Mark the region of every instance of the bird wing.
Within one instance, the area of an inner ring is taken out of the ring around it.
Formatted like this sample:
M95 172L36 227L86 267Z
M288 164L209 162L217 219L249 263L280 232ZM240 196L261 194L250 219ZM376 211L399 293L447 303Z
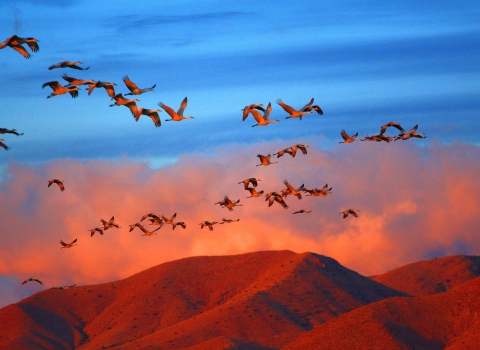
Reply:
M344 131L346 130L341 130L341 135L342 137L345 141L349 139L350 138L346 132Z
M123 79L124 82L128 89L132 92L139 89L138 88L131 80L130 80L128 76L124 76Z
M254 109L250 109L249 111L257 122L258 123L260 124L264 119L258 111Z
M73 90L69 91L69 93L72 97L73 98L79 97L78 96L78 90Z
M77 239L75 239L69 244L71 245L77 242Z
M49 86L54 90L55 90L61 87L60 83L57 81L49 81L51 82L47 82L42 85L42 90L45 86Z
M158 112L153 112L149 114L149 116L152 120L157 128L161 126L161 121Z
M252 183L253 187L257 187L258 184L256 179L254 178L250 178L249 181L250 182Z
M349 210L349 213L353 215L354 217L358 217L357 213L353 210Z
M97 83L99 82L94 82L94 83L89 85L88 91L88 95L90 95L93 90L93 89L97 87Z
M137 122L140 114L137 106L135 102L131 102L125 105L131 112L131 113L136 120Z
M29 47L33 52L37 52L39 50L39 46L36 41L28 41L27 44Z
M186 109L188 101L187 97L185 97L182 102L177 112L178 115L183 116L184 110Z
M277 100L277 104L279 104L284 110L290 114L292 114L297 111L290 106L284 103L279 99Z
M287 180L284 180L284 183L289 191L292 192L296 191L295 190L291 184L289 184Z
M263 118L266 120L268 120L271 112L272 111L272 107L270 101L265 112L264 113Z
M69 77L65 72L62 76L63 79L71 83L76 80L78 79L71 77Z
M313 102L314 102L314 98L311 98L310 102L305 105L305 106L300 109L300 111L305 111L308 107L312 106Z
M244 108L243 111L243 117L242 121L244 121L248 116L250 112L250 108L248 106Z
M162 108L173 118L174 118L178 115L177 114L173 109L166 105L161 102L160 101L158 105Z
M113 85L108 85L104 86L104 87L108 94L111 99L115 96L115 92L114 87Z
M64 246L66 246L69 245L62 240L60 240L60 243Z
M31 57L31 56L23 46L19 45L12 45L11 47L16 51L18 52L27 59Z

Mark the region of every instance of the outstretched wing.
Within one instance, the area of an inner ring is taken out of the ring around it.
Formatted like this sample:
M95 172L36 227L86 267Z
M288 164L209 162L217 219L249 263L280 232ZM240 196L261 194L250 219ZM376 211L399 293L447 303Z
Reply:
M186 109L188 101L187 97L185 97L182 102L179 109L178 109L177 113L178 115L183 116L184 110Z
M138 87L130 80L128 76L124 76L123 79L124 82L128 89L132 92L138 89Z

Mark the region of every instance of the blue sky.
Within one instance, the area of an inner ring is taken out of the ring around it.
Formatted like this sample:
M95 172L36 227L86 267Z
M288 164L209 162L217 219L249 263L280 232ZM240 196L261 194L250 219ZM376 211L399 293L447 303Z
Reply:
M478 144L480 133L479 113L480 25L479 7L473 2L406 2L391 4L377 1L318 4L310 1L296 2L266 2L180 1L152 2L40 1L15 1L1 5L2 38L15 34L40 39L40 50L28 61L9 48L0 51L0 62L3 78L0 82L0 111L2 127L14 128L26 134L20 138L7 137L6 142L13 150L2 155L2 164L9 160L34 163L65 157L83 159L129 157L144 160L170 161L183 153L210 152L212 145L255 143L269 139L290 139L292 134L317 135L321 147L332 147L339 138L341 129L366 135L375 133L380 125L392 120L409 128L416 124L430 137L446 143L459 141ZM108 108L110 101L104 91L96 90L89 97L84 90L76 100L66 95L46 100L50 88L40 89L44 82L61 79L62 73L81 78L117 82L117 92L127 92L121 78L126 74L141 87L157 86L156 91L139 96L139 107L155 109L159 100L176 108L186 95L190 99L186 115L193 115L196 119L172 125L165 123L157 130L146 117L136 124L125 107ZM281 123L250 131L251 121L242 122L240 109L248 103L274 104L272 118L281 118ZM303 106L312 96L323 109L325 116L310 115L302 121L284 119L285 113L275 102L278 98L295 107ZM80 61L91 70L85 71L66 69L47 70L47 66L65 60ZM156 151L159 147L169 149L161 155Z

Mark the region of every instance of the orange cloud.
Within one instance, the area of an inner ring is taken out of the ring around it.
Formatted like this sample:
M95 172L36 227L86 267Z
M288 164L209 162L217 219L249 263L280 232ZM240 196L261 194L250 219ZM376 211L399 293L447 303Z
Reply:
M0 275L17 276L19 280L33 276L43 279L46 287L73 283L82 284L98 283L126 277L157 264L194 255L212 255L235 254L261 250L288 249L298 252L311 251L333 257L346 266L366 275L382 273L392 268L436 254L478 253L480 246L478 236L480 200L480 153L477 147L465 145L444 146L435 144L427 148L415 147L415 141L396 142L391 144L365 143L342 145L327 151L314 147L312 140L308 155L297 154L294 159L287 155L277 159L280 163L266 167L260 166L256 154L272 153L289 146L291 142L269 142L240 149L234 145L219 150L212 156L182 156L176 163L153 171L148 164L125 159L114 161L91 161L59 160L47 164L31 166L12 163L7 169L8 175L0 188L0 217L2 221L0 236ZM303 197L301 201L290 195L286 200L290 208L286 210L276 203L269 208L263 198L246 198L249 194L238 182L249 177L261 178L258 189L266 192L282 190L284 178L294 186L321 187L326 183L333 188L333 197ZM128 227L150 211L169 216L177 212L176 220L186 222L188 229L163 227L156 236L143 237L138 229L129 233ZM100 218L108 220L113 215L121 229L109 229L102 237L97 233L91 238L88 229L100 226ZM240 199L243 205L231 211L213 204L226 195L233 199ZM214 226L214 230L200 229L199 223L204 220L221 221L222 217L241 220L234 223ZM56 186L46 187L50 178L64 179L66 189L63 193ZM349 217L343 219L339 212L349 208L360 209L358 218ZM70 249L60 249L59 240L70 241L78 237L78 245ZM291 214L298 209L313 210L310 214Z

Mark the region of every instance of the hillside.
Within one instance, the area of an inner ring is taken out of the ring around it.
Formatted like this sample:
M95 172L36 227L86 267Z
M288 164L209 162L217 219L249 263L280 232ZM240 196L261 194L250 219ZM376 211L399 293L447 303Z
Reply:
M151 343L165 349L191 346L195 349L238 347L278 348L290 342L303 333L327 321L364 305L402 294L342 266L331 258L310 253L297 254L290 251L269 251L231 256L207 257L193 257L162 264L120 281L97 285L76 287L65 290L46 290L0 310L0 347L4 349L27 347L94 349L116 347L123 349L148 348Z

